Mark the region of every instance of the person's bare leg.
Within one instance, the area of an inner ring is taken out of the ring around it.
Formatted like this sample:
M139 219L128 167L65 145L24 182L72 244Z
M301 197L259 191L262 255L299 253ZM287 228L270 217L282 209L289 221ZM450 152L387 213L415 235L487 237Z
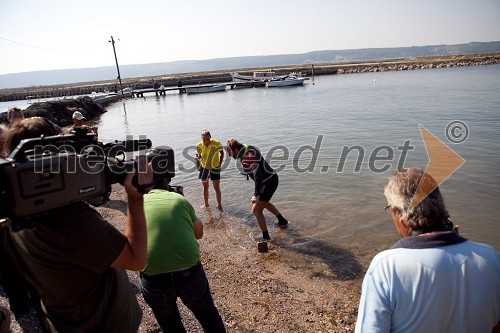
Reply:
M273 204L269 202L268 204L267 202L265 208L274 215L278 218L278 223L277 225L281 227L285 227L289 223L281 214L278 210Z
M218 205L217 204L217 209L221 211L223 210L221 202L221 195L220 184L220 180L218 179L219 180L214 180L212 181L213 183L214 190L216 194L216 198Z
M264 208L265 208L274 215L276 216L280 215L280 212L278 210L272 203L268 202L266 202Z
M204 202L204 206L201 207L209 207L208 199L209 197L209 188L208 179L206 180L202 180L203 190Z
M263 213L263 209L264 209L267 203L259 201L256 201L252 206L252 212L256 218L258 224L263 234L263 238L267 240L270 239L267 228L265 217Z

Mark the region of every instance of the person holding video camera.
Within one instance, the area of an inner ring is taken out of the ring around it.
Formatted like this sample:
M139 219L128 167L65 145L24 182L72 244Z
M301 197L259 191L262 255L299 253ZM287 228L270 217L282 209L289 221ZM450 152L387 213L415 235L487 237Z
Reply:
M194 208L182 194L182 188L169 186L170 177L155 173L155 182L152 190L144 196L144 208L147 222L148 240L148 264L140 274L141 290L146 303L151 307L157 321L163 332L185 332L176 302L178 297L191 310L203 328L205 332L214 333L225 332L224 324L211 296L210 287L200 260L200 252L197 240L203 238L203 225L200 219L196 216Z
M147 237L143 201L143 196L132 183L134 173L128 173L124 182L128 202L124 234L102 218L98 212L83 202L74 203L48 211L42 215L34 218L34 228L24 228L18 231L11 230L10 254L16 261L26 278L38 291L46 317L49 330L63 332L137 332L142 318L142 311L138 303L127 276L126 269L138 271L144 268L147 262ZM16 148L21 140L36 137L57 135L62 132L60 128L44 118L34 117L17 122L9 132L6 139L6 152L10 153ZM147 172L136 173L138 184L144 185L152 182L152 171L147 162L146 157L138 157L138 169Z
M39 300L38 293L20 273L15 267L16 263L9 255L8 240L10 236L8 228L1 227L0 230L0 284L8 297L10 311L5 309L4 313L10 314L10 312L18 319L27 314L32 309L34 309L40 322L43 323L43 315L39 305ZM10 128L2 124L0 124L0 158L5 157L4 150L6 138ZM24 119L22 111L16 107L9 110L11 125L18 121ZM3 326L7 326L5 320ZM10 317L5 319L9 319L10 323Z
M6 136L8 132L9 128L5 125L4 124L0 124L0 157L4 157L4 149Z

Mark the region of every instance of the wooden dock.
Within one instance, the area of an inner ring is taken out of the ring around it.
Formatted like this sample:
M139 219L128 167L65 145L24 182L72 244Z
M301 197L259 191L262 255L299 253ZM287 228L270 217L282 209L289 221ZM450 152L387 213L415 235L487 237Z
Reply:
M156 96L164 95L169 91L179 91L181 94L186 92L186 87L179 87L175 86L177 87L170 87L150 88L133 90L132 93L135 97L142 97L147 93L151 93L155 92Z
M216 84L212 83L210 84L204 84L181 86L150 88L133 90L132 95L136 97L144 97L144 94L149 93L153 93L157 96L165 95L168 91L177 91L181 94L186 93L186 88L193 87L210 87ZM244 88L265 87L265 82L255 81L251 81L247 82L231 82L219 83L224 84L231 89Z

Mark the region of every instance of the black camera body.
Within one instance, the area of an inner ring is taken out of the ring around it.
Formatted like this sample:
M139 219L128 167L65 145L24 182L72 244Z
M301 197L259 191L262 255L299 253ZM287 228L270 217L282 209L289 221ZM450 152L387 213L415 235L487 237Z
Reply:
M81 201L85 201L96 206L100 205L109 200L112 183L123 183L128 171L134 170L135 162L132 157L127 157L127 153L149 149L153 143L148 139L117 141L105 144L97 140L97 134L78 132L74 134L70 134L22 140L16 149L6 158L0 158L0 221L12 221L19 226L24 221L32 220L37 216L55 208ZM174 152L170 147L161 155L155 156L151 159L155 176L166 177L170 179L175 176Z

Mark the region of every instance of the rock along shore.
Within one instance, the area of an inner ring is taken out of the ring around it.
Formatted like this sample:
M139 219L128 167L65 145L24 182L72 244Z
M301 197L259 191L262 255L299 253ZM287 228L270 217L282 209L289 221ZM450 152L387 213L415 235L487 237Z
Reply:
M379 72L399 70L409 70L454 67L500 64L500 53L488 53L486 54L475 54L425 57L353 62L347 63L343 62L281 66L262 68L245 68L207 72L171 74L137 78L122 78L123 87L130 87L134 89L152 88L155 84L167 87L176 86L179 80L185 85L230 82L231 78L228 72L238 72L242 74L250 74L256 70L267 70L272 69L280 75L287 74L291 72L301 72L309 76L373 72ZM15 88L0 90L0 102L26 99L29 96L37 98L45 98L82 95L88 95L93 92L114 91L119 88L117 80L86 82L62 85Z

